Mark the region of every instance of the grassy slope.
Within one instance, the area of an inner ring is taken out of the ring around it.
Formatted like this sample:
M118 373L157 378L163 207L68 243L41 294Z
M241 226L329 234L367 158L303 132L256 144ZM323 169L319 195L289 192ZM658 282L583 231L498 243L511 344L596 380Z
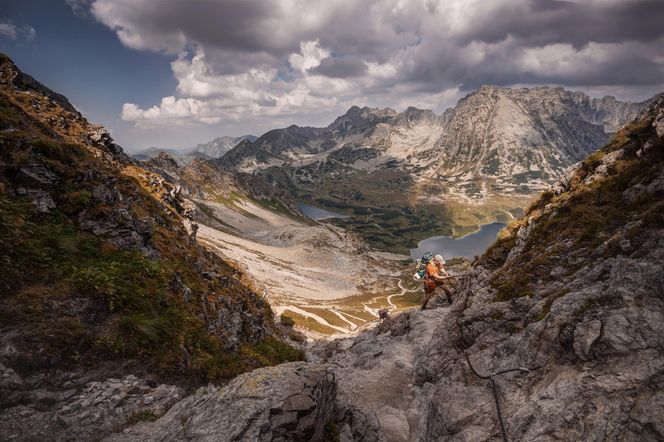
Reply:
M0 97L0 259L0 320L3 336L15 336L14 342L21 356L15 363L20 372L49 368L99 368L100 364L153 373L158 376L194 383L228 378L254 367L302 358L302 354L269 335L257 335L243 318L240 346L231 346L221 327L209 332L210 321L225 302L240 309L243 315L271 330L272 316L269 306L236 280L234 270L214 255L186 241L187 235L176 213L158 200L159 192L150 192L143 181L149 174L138 167L114 163L81 141L88 126L84 119L74 120L73 115L34 91L17 91L3 85ZM114 207L101 203L93 197L96 187L111 182L128 208L130 220L149 224L148 254L138 250L120 248L102 234L95 235L80 228L81 215L113 223ZM56 208L47 213L38 213L33 203L21 194L20 169L37 165L57 176L56 182L45 190L53 196ZM177 272L192 291L192 302L185 302L180 290L172 284ZM202 271L215 272L219 278L204 278ZM65 124L50 123L64 117ZM9 60L3 58L0 62L6 67Z

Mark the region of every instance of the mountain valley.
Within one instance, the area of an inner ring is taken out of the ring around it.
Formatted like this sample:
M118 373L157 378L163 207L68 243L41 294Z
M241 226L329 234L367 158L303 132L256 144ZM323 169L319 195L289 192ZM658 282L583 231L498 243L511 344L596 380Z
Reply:
M416 304L420 298L397 295L415 292L418 287L410 282L410 259L406 256L372 249L356 236L327 222L319 222L301 215L291 195L277 187L267 185L260 177L229 172L209 162L195 160L185 166L179 166L171 156L161 155L145 163L145 167L160 175L169 185L179 189L179 195L187 205L194 208L193 219L197 224L197 240L230 262L257 286L268 300L276 314L283 314L295 320L296 326L308 336L317 338L357 332L362 326L371 324L378 316L378 310L387 305L398 310ZM405 272L407 288L400 286Z
M403 111L354 107L325 128L291 126L240 140L215 139L186 158L158 150L139 160L129 157L102 127L89 123L66 99L22 72L4 55L0 63L0 428L3 440L228 440L247 441L638 440L652 441L664 439L664 299L664 95L636 104L548 87L512 89L484 86L441 115L411 107ZM434 234L460 236L497 219L506 225L490 248L474 259L448 258L447 269L455 275L451 305L438 292L420 309L423 297L408 250ZM343 216L326 219L305 216L302 203Z

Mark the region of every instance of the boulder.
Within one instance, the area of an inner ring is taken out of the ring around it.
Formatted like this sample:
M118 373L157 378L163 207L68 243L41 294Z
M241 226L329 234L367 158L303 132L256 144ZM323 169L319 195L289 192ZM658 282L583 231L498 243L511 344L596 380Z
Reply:
M323 439L326 425L334 420L336 409L336 382L334 374L324 365L313 365L302 362L296 362L256 370L240 375L222 388L211 386L200 388L196 393L177 404L160 419L125 429L123 433L111 436L108 441L164 441L183 440L216 441L304 441Z

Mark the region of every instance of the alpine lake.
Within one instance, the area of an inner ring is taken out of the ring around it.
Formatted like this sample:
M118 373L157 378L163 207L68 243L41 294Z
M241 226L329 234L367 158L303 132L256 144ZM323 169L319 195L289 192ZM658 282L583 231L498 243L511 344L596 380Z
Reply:
M493 222L493 223L482 225L478 231L466 235L459 238L455 238L448 236L436 236L425 239L418 243L418 247L410 250L410 257L416 260L420 259L424 253L429 252L433 254L440 254L446 259L454 257L463 257L471 259L483 253L496 239L499 232L506 224L499 222Z

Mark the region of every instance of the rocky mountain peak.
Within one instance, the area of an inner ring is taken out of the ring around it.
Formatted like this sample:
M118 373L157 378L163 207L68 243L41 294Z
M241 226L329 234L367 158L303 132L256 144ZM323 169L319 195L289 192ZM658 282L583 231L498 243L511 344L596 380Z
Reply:
M191 151L192 155L200 156L204 158L221 158L226 153L241 142L247 140L251 142L255 141L258 137L251 135L241 135L243 136L235 137L227 136L217 137L209 142L197 144Z
M31 76L20 71L10 58L4 54L0 53L0 85L23 91L31 91L41 96L46 97L52 102L58 105L65 110L80 117L80 114L68 100L62 95L55 92L38 82Z
M485 84L479 87L475 92L481 94L493 93L501 91L506 91L506 88L495 85L491 85Z
M421 109L411 106L410 106L402 112L394 116L392 122L396 126L409 126L421 124L438 124L439 117L430 109Z
M375 108L352 106L345 114L339 117L326 128L329 130L348 131L348 130L365 128L370 125L374 125L388 120L398 114L393 109L387 108L381 109L379 108Z
M580 92L572 92L559 87L540 87L512 89L484 85L477 91L461 99L456 108L445 116L446 127L438 142L445 169L454 173L470 166L477 175L494 177L501 193L527 192L536 189L542 189L562 176L567 167L583 158L595 149L608 141L611 131L619 121L622 125L636 116L646 103L624 103L607 99L594 100ZM459 187L469 186L467 182Z

